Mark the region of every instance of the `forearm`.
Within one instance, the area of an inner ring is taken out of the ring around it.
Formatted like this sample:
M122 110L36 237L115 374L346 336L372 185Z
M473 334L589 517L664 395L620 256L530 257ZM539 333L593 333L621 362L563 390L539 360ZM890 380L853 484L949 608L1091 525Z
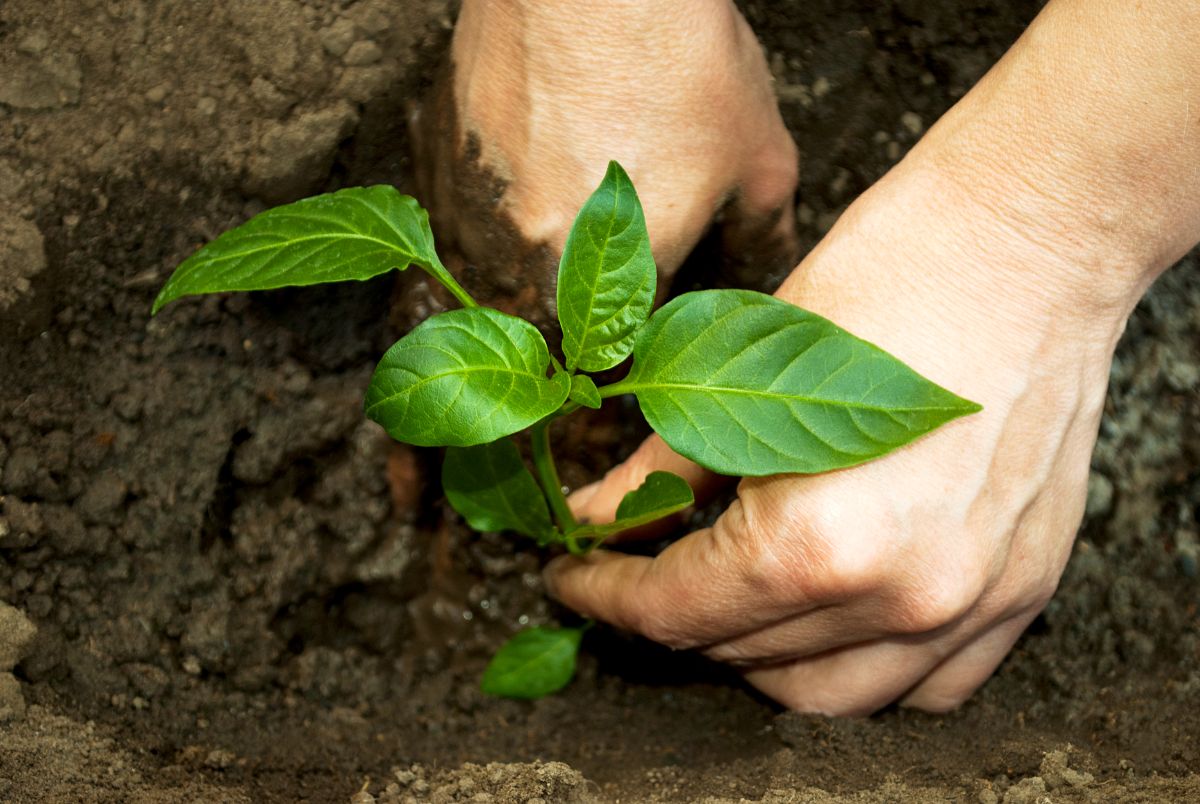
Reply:
M512 86L512 97L531 91L581 99L597 117L607 116L608 125L635 135L639 121L630 113L650 104L659 106L685 103L684 97L645 84L645 75L654 74L674 83L683 78L698 49L721 52L717 45L741 34L734 5L728 0L614 0L602 3L584 0L547 3L542 0L465 0L457 25L452 56L461 67L469 68L472 58L522 67L503 76ZM473 88L461 78L471 75L470 69L459 69L458 92L470 92ZM629 81L636 81L640 91L631 94ZM530 124L552 125L554 121L540 120ZM726 68L735 72L738 65L726 64Z
M1003 60L935 126L912 155L953 178L1015 232L1043 241L1081 273L1064 280L1122 299L1136 299L1153 278L1200 240L1200 31L1200 6L1192 0L1053 0Z

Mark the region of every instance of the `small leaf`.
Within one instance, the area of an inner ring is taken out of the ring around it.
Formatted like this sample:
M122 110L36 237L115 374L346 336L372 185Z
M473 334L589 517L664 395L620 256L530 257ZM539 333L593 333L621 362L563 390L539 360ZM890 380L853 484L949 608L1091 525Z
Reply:
M261 290L348 280L365 280L394 269L403 270L416 263L453 291L459 287L437 257L426 213L413 198L400 194L393 186L379 185L346 189L267 210L217 238L184 261L171 276L155 300L152 312L183 296L226 291Z
M643 212L632 182L619 164L610 161L606 175L597 189L579 211L565 245L559 269L557 297L558 316L563 330L563 348L569 370L601 371L613 367L626 358L632 349L636 331L645 321L654 300L656 273Z
M508 698L535 699L554 693L565 686L574 675L577 656L583 632L582 628L559 628L534 627L519 632L500 648L487 667L480 686L486 694Z
M617 509L616 519L630 523L627 527L643 524L681 510L694 502L692 490L683 478L670 472L662 471L654 471L649 474L638 488L625 494Z
M531 323L489 308L476 307L443 313L426 320L391 347L377 366L365 398L366 415L383 426L395 440L422 446L471 446L490 442L525 428L554 411L566 400L570 386L569 376L562 372L547 380L546 374L550 359L544 339Z
M686 293L658 310L638 335L630 376L612 388L614 392L634 392L649 423L675 451L717 472L734 475L766 475L787 472L816 473L863 463L910 442L950 420L982 409L924 378L886 352L846 332L824 318L765 294L735 289Z
M573 375L569 398L583 406L594 409L599 409L603 403L593 379L586 375Z
M483 532L514 531L539 540L548 540L554 530L546 500L539 486L522 459L516 445L507 437L478 447L448 447L442 470L442 483L447 498L453 507L475 530Z
M691 488L683 478L667 471L654 471L649 474L638 488L625 494L617 509L615 522L596 525L585 525L571 531L570 535L574 540L587 539L595 541L587 545L587 549L592 549L605 539L622 531L644 525L675 513L693 504L694 500Z

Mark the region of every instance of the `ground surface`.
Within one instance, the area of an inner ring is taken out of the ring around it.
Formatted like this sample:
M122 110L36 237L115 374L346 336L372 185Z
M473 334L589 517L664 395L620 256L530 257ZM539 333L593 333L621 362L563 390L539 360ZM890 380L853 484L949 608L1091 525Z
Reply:
M0 801L362 801L759 801L1179 801L1200 798L1200 592L1197 557L1200 507L1200 280L1194 258L1168 275L1139 308L1117 354L1082 536L1058 595L993 680L961 711L941 718L893 710L861 722L784 715L717 668L597 629L576 681L565 694L533 704L486 700L475 689L487 652L520 624L559 616L541 597L537 555L465 533L425 482L437 454L395 451L360 415L360 397L374 360L389 343L389 296L410 300L419 288L386 280L328 291L285 292L180 303L151 322L149 301L173 266L199 244L267 204L347 183L389 181L412 191L405 107L426 89L447 44L454 8L425 0L193 0L9 0L0 9L0 720ZM1036 3L895 0L882 3L749 4L747 14L769 50L786 118L805 156L799 215L806 247L984 71L1036 12ZM637 440L612 417L586 427L591 459L570 462L567 473L581 480L608 465Z

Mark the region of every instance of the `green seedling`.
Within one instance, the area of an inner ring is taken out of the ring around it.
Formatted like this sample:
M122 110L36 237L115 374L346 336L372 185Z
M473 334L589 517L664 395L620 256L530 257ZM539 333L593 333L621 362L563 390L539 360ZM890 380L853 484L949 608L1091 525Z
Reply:
M481 531L511 531L582 556L615 534L679 512L694 503L691 490L681 477L657 471L623 499L612 523L579 523L569 508L551 451L549 429L554 421L583 407L597 408L614 396L632 394L653 429L677 452L716 472L735 476L824 472L870 461L980 407L932 383L889 354L819 316L768 295L742 290L685 292L652 313L657 274L640 201L626 172L612 161L601 184L578 212L558 268L557 308L563 336L561 361L530 322L478 304L439 261L425 210L390 186L351 188L271 209L217 238L181 264L154 301L153 311L183 296L237 290L259 290L372 277L415 264L444 286L463 307L434 315L396 342L382 357L366 392L365 412L399 442L446 447L442 478L447 500L472 528ZM533 628L517 634L495 656L482 679L486 693L533 699L558 690L572 678L583 628ZM589 374L611 370L632 356L632 366L621 381L598 387ZM513 436L528 431L531 472Z

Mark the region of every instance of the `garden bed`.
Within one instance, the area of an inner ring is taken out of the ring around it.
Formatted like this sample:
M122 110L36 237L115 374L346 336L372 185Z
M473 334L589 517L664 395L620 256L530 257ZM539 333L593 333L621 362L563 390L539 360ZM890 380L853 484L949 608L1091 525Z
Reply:
M718 666L598 627L589 632L578 678L564 693L535 703L492 700L477 690L489 653L519 626L565 615L542 596L538 555L524 543L468 532L431 484L438 452L397 447L361 415L361 396L375 361L396 335L388 311L425 291L418 278L187 301L150 320L150 300L175 265L199 245L268 204L350 184L388 182L415 193L405 120L409 105L427 91L448 46L454 5L430 0L196 0L186 3L9 0L0 9L0 657L12 652L24 619L38 627L14 672L20 688L0 678L0 801L368 801L470 801L947 801L1178 801L1200 798L1200 340L1200 275L1195 254L1165 277L1138 308L1119 348L1089 487L1088 514L1059 592L993 679L961 710L942 717L892 709L866 720L842 721L783 713ZM767 48L786 120L804 155L798 212L805 249L990 66L1038 10L1036 2L897 0L883 3L745 4L747 16ZM587 454L564 455L568 484L596 476L641 438L616 410L581 427Z

